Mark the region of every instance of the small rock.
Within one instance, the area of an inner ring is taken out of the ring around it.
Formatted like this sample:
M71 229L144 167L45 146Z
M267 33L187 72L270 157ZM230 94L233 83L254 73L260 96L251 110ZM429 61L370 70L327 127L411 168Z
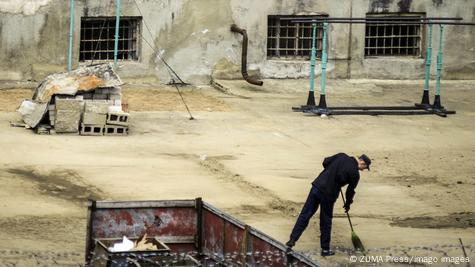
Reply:
M457 184L463 184L463 182L461 181L457 181Z

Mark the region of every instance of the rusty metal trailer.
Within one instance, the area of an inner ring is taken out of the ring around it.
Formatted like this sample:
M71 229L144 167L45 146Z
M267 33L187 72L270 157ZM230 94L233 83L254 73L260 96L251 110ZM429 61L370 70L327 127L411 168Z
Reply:
M291 266L302 267L306 266L319 267L318 263L307 257L295 251L288 251L285 245L254 228L245 224L205 202L199 198L192 200L152 201L113 202L105 201L88 201L88 218L86 244L86 266L253 266L267 266L272 267ZM125 236L129 238L135 238L144 234L162 241L169 250L167 253L160 252L154 253L124 253L129 261L114 261L111 255L103 254L99 255L98 250L101 240L118 240ZM187 265L179 262L178 257L191 257L197 264ZM174 261L163 261L171 257L176 256ZM99 256L103 259L102 263L97 265Z

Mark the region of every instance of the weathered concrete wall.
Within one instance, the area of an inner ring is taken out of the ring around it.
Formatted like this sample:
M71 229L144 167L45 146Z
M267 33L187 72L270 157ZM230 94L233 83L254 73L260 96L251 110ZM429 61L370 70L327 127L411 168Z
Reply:
M140 79L170 81L169 73L157 56L158 52L185 81L197 83L207 83L211 76L239 78L242 36L229 31L232 22L247 30L249 37L248 59L250 74L256 73L267 78L291 78L308 77L309 61L267 59L267 15L280 15L309 14L321 11L335 17L363 17L369 12L425 12L427 16L461 16L467 21L475 21L475 0L460 0L456 2L445 0L350 0L346 1L318 0L268 0L264 1L244 0L136 0L142 14L138 10L133 0L122 0L122 16L143 16L141 34L146 40L139 41L140 59L136 62L121 62L118 72L125 80ZM69 23L69 0L13 0L0 2L0 80L40 80L48 73L65 70L67 63ZM351 26L347 24L331 24L329 36L329 63L328 70L330 77L343 78L375 78L408 79L423 78L424 58L394 58L388 57L364 58L364 24L355 24ZM461 27L447 26L445 36L444 79L475 79L475 27ZM78 62L80 23L82 16L115 16L115 0L76 0L73 65L84 64ZM438 27L434 27L434 42L438 39ZM436 62L437 45L434 44L433 62ZM144 23L151 29L150 35ZM147 42L155 47L150 48Z

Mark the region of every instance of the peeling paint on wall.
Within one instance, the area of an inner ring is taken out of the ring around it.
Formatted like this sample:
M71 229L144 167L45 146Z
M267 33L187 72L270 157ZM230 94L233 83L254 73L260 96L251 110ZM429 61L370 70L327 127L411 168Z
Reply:
M16 14L20 14L27 15L27 16L35 14L42 6L44 6L48 5L51 0L13 0L15 1L7 0L0 0L0 12Z

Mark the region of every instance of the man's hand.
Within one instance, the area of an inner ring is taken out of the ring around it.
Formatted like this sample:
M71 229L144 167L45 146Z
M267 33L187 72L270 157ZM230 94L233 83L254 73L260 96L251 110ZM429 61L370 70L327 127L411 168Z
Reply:
M350 209L350 204L346 203L348 204L346 204L342 207L345 209L345 213L349 213L348 212Z

